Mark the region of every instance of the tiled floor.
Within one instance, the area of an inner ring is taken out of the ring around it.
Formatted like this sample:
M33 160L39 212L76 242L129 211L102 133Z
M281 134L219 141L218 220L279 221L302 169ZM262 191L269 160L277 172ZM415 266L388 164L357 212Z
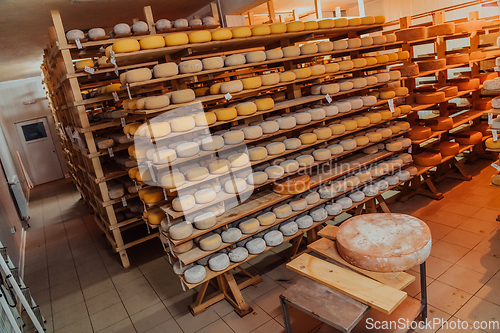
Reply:
M284 267L285 259L273 252L267 253L244 265L250 270L261 274L263 282L254 287L249 287L242 291L255 312L243 318L239 318L227 301L221 301L194 318L187 309L187 305L194 300L195 291L183 292L178 279L172 271L158 241L152 241L129 250L132 268L124 270L110 249L70 181L65 180L38 187L33 191L31 201L31 227L28 231L25 276L25 280L47 321L47 332L218 332L260 332L271 333L284 331L278 296L298 276ZM428 263L428 288L430 311L429 316L452 320L500 320L500 223L496 221L500 209L500 189L488 186L493 169L487 166L488 161L482 161L469 168L474 177L469 183L449 179L437 186L446 196L439 202L418 195L405 203L397 203L391 206L392 211L415 215L428 223L432 231L434 243ZM291 310L294 332L331 332L332 329L297 311ZM415 282L406 289L410 296L419 298L419 284ZM418 267L409 272L418 277Z

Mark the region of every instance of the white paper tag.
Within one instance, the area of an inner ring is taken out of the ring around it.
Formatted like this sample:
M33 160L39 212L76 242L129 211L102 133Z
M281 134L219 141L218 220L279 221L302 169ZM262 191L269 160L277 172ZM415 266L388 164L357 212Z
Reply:
M112 50L110 50L110 62L114 65L116 66L115 52Z
M170 254L168 252L167 256L168 254L168 259L170 264L172 265L172 262Z
M392 99L390 99L387 101L388 103L389 108L392 114L393 113L395 112L394 104L394 100Z
M232 95L230 93L226 93L224 96L227 101L229 101L232 97Z
M112 147L108 148L108 152L110 156L110 157L114 157L114 153L112 148L110 148Z
M94 74L95 70L95 69L91 67L85 66L84 69L84 71L90 74Z
M183 290L185 293L186 289L185 286L181 278L180 282Z
M126 134L127 138L131 138L130 134L128 133Z
M149 162L147 163L151 176L151 177L154 183L155 181L156 183L156 179L154 171L152 167L152 166L151 162Z
M498 171L500 171L500 165L496 164L497 163L493 163L490 165Z
M164 232L160 232L160 239L162 243L163 244L167 244L168 246L168 240L164 234L162 233Z
M411 145L408 149L408 153L410 153L411 155L412 151L412 147Z
M119 101L119 99L118 95L116 91L114 91L113 90L112 95L114 99L114 101L117 101L115 102Z
M125 127L126 123L125 118L123 117L119 119L121 119L121 126L124 127Z
M328 103L331 103L332 101L332 99L328 93L325 97Z
M75 42L78 49L82 49L82 45L81 44L80 39L76 39Z
M498 72L499 70L500 72L500 67L494 67L494 71Z
M491 125L493 121L493 115L492 113L488 113L488 125Z
M168 200L168 196L167 195L166 190L167 189L163 188L163 192L165 200Z
M132 99L131 93L130 92L129 85L127 82L126 87L129 99Z
M498 139L498 135L497 130L492 130L493 140L494 141L496 142Z
M122 206L125 207L127 206L127 202L125 197L122 197L121 200L122 202Z

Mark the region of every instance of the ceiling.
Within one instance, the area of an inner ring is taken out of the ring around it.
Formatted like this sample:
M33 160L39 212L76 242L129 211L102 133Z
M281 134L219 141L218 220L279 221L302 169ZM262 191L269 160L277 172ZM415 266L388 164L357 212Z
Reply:
M124 22L131 24L134 17L144 21L143 7L148 5L152 7L154 19L166 18L170 20L189 16L200 8L208 4L212 0L189 0L189 6L184 1L172 0L119 0L79 1L73 2L69 0L0 0L0 82L36 76L41 74L40 67L42 60L43 50L46 46L48 41L48 27L52 25L51 10L55 9L60 10L65 30L75 29L88 29L94 27L111 27L118 23Z

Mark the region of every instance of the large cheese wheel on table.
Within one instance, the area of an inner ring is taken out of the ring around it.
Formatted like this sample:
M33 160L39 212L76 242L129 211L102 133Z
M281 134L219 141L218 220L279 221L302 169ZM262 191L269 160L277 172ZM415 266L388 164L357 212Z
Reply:
M424 93L416 94L416 103L419 104L425 105L426 104L434 104L444 102L446 98L445 93L441 91L442 92L436 92Z
M469 62L469 54L467 53L463 53L465 54L454 54L446 56L446 65L464 64L465 63Z
M451 22L447 22L449 23L445 23L431 26L427 27L427 37L433 37L447 35L451 35L455 33L455 23Z
M426 125L430 127L431 130L436 131L450 130L453 126L453 119L450 117L433 117L435 118L427 119L425 121Z
M445 93L445 97L450 97L454 96L458 94L458 87L454 86L446 86L441 88L440 88L436 91L440 91Z
M442 156L454 156L458 154L460 148L459 143L455 142L451 142L445 141L437 144L432 147L436 149L440 152Z
M421 152L423 153L415 154L413 157L414 162L416 165L425 166L435 166L441 163L442 159L442 157L441 153L425 152Z
M430 254L432 243L430 228L419 219L408 215L392 214L368 214L352 217L341 225L337 231L336 242L339 253L345 260L354 266L368 270L380 272L396 272L406 270L425 261Z
M402 77L410 77L418 75L420 71L419 70L419 66L416 64L411 64L407 65L403 65L391 68L393 69L391 70L396 70L400 71Z
M455 24L455 33L460 33L469 32L482 29L485 24L485 20L475 20L471 21L460 23Z
M446 59L433 59L431 60L426 60L420 61L417 63L419 67L419 71L421 72L426 71L432 71L441 69L445 67L446 65Z
M500 149L500 140L494 141L493 138L488 138L485 142L486 147L492 149Z
M411 41L428 38L427 37L427 28L425 27L416 27L412 28L404 29L398 31L394 31L396 36L398 41Z
M412 127L410 133L409 131L409 135L410 139L415 140L420 140L428 138L431 134L431 130L430 127L422 126L414 126L415 127Z
M454 85L457 86L459 91L463 91L477 89L479 88L480 81L479 78L474 78L472 79L463 79L451 80L447 81Z

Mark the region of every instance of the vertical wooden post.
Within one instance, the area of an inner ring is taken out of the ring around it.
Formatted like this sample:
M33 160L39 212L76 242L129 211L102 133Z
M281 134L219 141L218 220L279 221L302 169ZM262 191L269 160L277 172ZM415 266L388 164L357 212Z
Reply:
M341 15L341 11L340 7L335 7L335 17L339 18L339 17L343 16Z
M149 29L151 33L151 35L156 35L156 31L155 24L151 8L150 6L145 6L143 10L144 10L144 14L146 19L146 23L148 24Z
M299 15L296 9L293 9L292 13L293 13L294 22L295 21L299 21Z
M436 38L435 47L437 59L446 59L446 41L443 36L437 36ZM442 24L445 22L445 11L440 11L433 14L433 25ZM447 69L438 72L438 87L442 87L446 85L447 77ZM448 103L439 103L440 115L443 116L448 116Z
M316 18L318 19L322 19L322 13L321 0L314 0L315 8Z
M270 21L272 22L270 23L275 23L276 21L275 11L274 6L273 0L269 0L271 1L267 1L267 7Z
M247 11L247 15L249 20L249 25L255 25L254 15L253 12L249 11L248 13Z
M219 13L218 11L218 7L216 2L211 2L210 4L210 8L212 16L216 21L220 23Z
M358 7L359 15L360 17L364 17L365 15L365 11L364 0L358 0Z
M475 31L471 33L470 38L470 52L478 51L479 49L479 36L476 31ZM471 77L473 78L478 76L480 68L480 63L478 60L477 62L473 62L471 65ZM469 15L469 20L471 21L476 20L480 19L479 18L478 10L474 12L470 12ZM474 101L480 98L481 91L474 91L472 94L472 101Z

